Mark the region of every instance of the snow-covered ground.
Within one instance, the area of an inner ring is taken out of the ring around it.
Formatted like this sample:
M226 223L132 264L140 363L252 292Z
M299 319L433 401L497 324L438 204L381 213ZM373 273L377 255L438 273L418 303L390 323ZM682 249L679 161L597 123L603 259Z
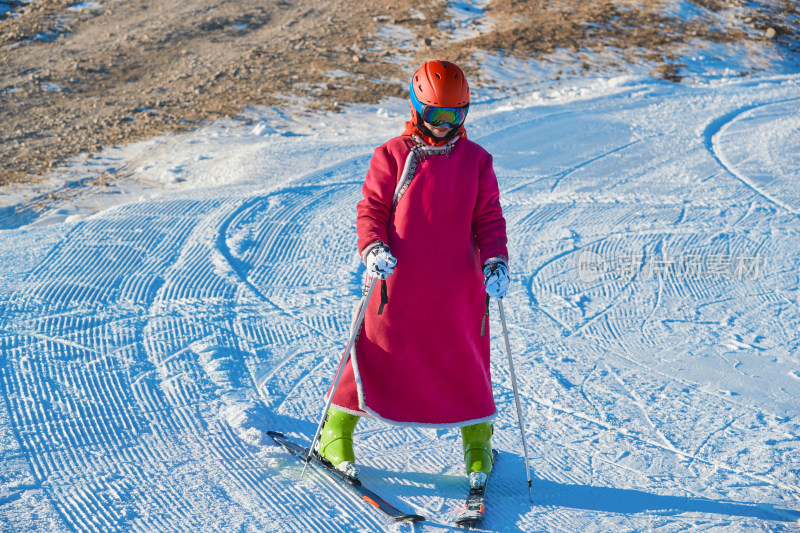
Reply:
M640 77L580 79L505 95L479 91L468 121L469 134L494 154L509 231L513 285L505 303L531 455L534 503L528 501L521 442L499 326L493 313L493 373L498 413L494 443L501 452L488 493L488 531L792 531L800 529L800 188L800 75L772 73L748 78L716 77L678 85ZM363 270L355 250L355 206L373 148L400 131L408 103L392 99L378 106L353 106L345 114L290 117L273 110L252 110L253 123L214 123L191 134L156 139L79 160L54 180L70 180L53 201L30 189L7 191L0 215L0 519L1 531L334 531L413 530L411 525L388 525L371 510L314 474L300 479L300 466L264 434L276 429L307 443L313 434L360 292ZM458 430L396 428L365 420L358 427L356 449L365 483L405 511L427 516L417 531L448 531L466 493ZM84 187L81 181L95 166L122 169L128 179L105 188Z

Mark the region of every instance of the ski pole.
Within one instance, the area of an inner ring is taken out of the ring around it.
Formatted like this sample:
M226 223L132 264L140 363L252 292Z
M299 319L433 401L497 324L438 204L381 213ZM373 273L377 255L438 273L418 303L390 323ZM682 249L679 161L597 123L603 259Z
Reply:
M521 433L526 470L527 483L529 491L529 498L532 504L532 483L529 465L528 453L525 433L525 429L519 397L516 380L508 333L502 300L498 299L497 301L505 342L514 397L519 423Z
M323 413L309 450L301 476L303 477L311 458L311 454L323 428L328 411L330 408L334 395L344 371L344 368L350 354L352 346L363 322L369 300L377 282L378 278L373 278L369 286L367 293L362 297L359 308L359 312L346 348L341 358Z

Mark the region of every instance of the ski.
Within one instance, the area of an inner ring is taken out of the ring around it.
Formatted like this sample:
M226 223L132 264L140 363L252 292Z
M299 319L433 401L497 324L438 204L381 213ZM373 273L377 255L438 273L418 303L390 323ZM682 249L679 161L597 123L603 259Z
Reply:
M339 484L390 519L397 522L414 522L426 520L422 515L404 513L369 489L358 479L351 479L316 454L311 454L310 464L327 477ZM278 444L291 454L303 462L309 457L309 449L292 441L280 432L268 431L268 435Z
M485 503L485 494L488 483L488 477L487 482L480 488L470 488L465 504L460 511L454 523L459 527L472 528L481 525L485 517L486 508ZM498 454L497 450L492 450L493 462L496 462Z

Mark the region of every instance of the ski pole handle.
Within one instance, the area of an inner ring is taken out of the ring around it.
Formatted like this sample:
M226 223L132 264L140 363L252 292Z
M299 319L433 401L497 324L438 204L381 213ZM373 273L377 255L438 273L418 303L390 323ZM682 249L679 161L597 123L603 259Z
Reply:
M358 315L350 336L347 346L340 360L328 398L315 434L312 440L301 477L303 476L310 460L310 456L321 433L329 409L332 403L333 398L344 371L344 367L348 359L351 352L352 346L363 322L369 300L376 285L378 278L372 278L368 291L362 298L360 303Z

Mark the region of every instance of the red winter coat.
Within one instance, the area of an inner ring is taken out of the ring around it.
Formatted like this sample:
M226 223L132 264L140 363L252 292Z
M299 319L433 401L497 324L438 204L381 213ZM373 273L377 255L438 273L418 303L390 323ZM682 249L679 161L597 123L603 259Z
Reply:
M495 414L490 371L489 326L481 337L486 295L481 267L486 259L498 256L508 257L505 222L499 200L499 190L490 155L481 146L465 138L457 139L450 153L420 157L412 183L392 211L393 196L414 142L410 136L397 137L376 149L362 189L364 199L357 205L357 227L359 251L378 240L386 243L397 260L395 272L387 280L389 301L381 315L377 315L381 298L377 287L368 305L359 340L348 361L332 404L350 413L370 415L388 422L416 426L461 426L487 420Z

